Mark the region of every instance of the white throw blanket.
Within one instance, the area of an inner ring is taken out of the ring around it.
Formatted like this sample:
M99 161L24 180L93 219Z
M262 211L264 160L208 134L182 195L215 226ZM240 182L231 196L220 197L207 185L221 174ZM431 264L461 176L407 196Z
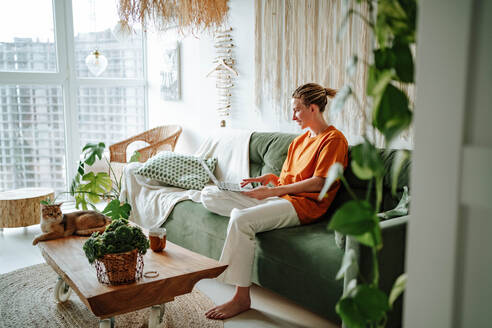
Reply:
M120 197L120 201L127 201L132 207L130 220L146 228L152 228L162 226L177 202L189 199L195 202L201 202L201 192L196 190L187 190L175 187L163 186L158 182L133 173L144 164L140 163L130 163L124 168L123 183ZM216 157L218 161L214 174L220 180L232 182L239 182L244 178L249 177L249 142L252 131L236 130L238 131L221 131L206 140L199 148L195 155L204 158Z

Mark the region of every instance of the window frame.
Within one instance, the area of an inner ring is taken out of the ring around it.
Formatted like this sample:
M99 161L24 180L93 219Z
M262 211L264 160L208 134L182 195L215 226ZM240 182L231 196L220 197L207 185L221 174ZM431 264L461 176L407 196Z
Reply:
M0 72L0 85L14 84L27 85L37 85L56 84L62 86L64 119L66 174L66 185L69 189L71 179L75 176L80 155L77 100L77 91L79 87L88 86L94 87L127 86L144 87L144 129L148 130L148 98L147 47L146 32L142 34L143 75L141 79L135 78L97 78L77 77L75 65L75 51L72 0L52 0L54 31L57 67L57 72Z

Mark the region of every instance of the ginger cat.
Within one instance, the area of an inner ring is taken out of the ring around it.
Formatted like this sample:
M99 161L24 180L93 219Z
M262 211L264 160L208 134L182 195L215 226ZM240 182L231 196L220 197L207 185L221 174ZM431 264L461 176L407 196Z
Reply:
M80 211L66 214L62 214L60 207L62 204L53 204L47 205L41 204L41 229L43 233L36 236L32 243L34 245L41 241L65 237L73 234L80 235L90 235L94 232L103 232L108 224L110 223L110 218L96 211Z

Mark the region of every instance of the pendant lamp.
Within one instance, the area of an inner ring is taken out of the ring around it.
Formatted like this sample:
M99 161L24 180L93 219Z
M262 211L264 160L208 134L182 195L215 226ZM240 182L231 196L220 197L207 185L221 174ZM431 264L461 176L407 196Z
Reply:
M85 62L90 72L96 77L100 75L106 70L108 63L108 62L107 58L96 49L92 52L86 57Z

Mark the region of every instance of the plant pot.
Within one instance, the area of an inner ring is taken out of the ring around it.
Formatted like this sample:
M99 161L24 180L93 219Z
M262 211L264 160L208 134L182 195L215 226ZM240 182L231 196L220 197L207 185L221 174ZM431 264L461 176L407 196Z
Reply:
M96 267L98 280L102 283L108 283L114 285L125 284L134 282L142 276L143 268L143 257L135 250L123 253L107 254L100 259L96 261Z

